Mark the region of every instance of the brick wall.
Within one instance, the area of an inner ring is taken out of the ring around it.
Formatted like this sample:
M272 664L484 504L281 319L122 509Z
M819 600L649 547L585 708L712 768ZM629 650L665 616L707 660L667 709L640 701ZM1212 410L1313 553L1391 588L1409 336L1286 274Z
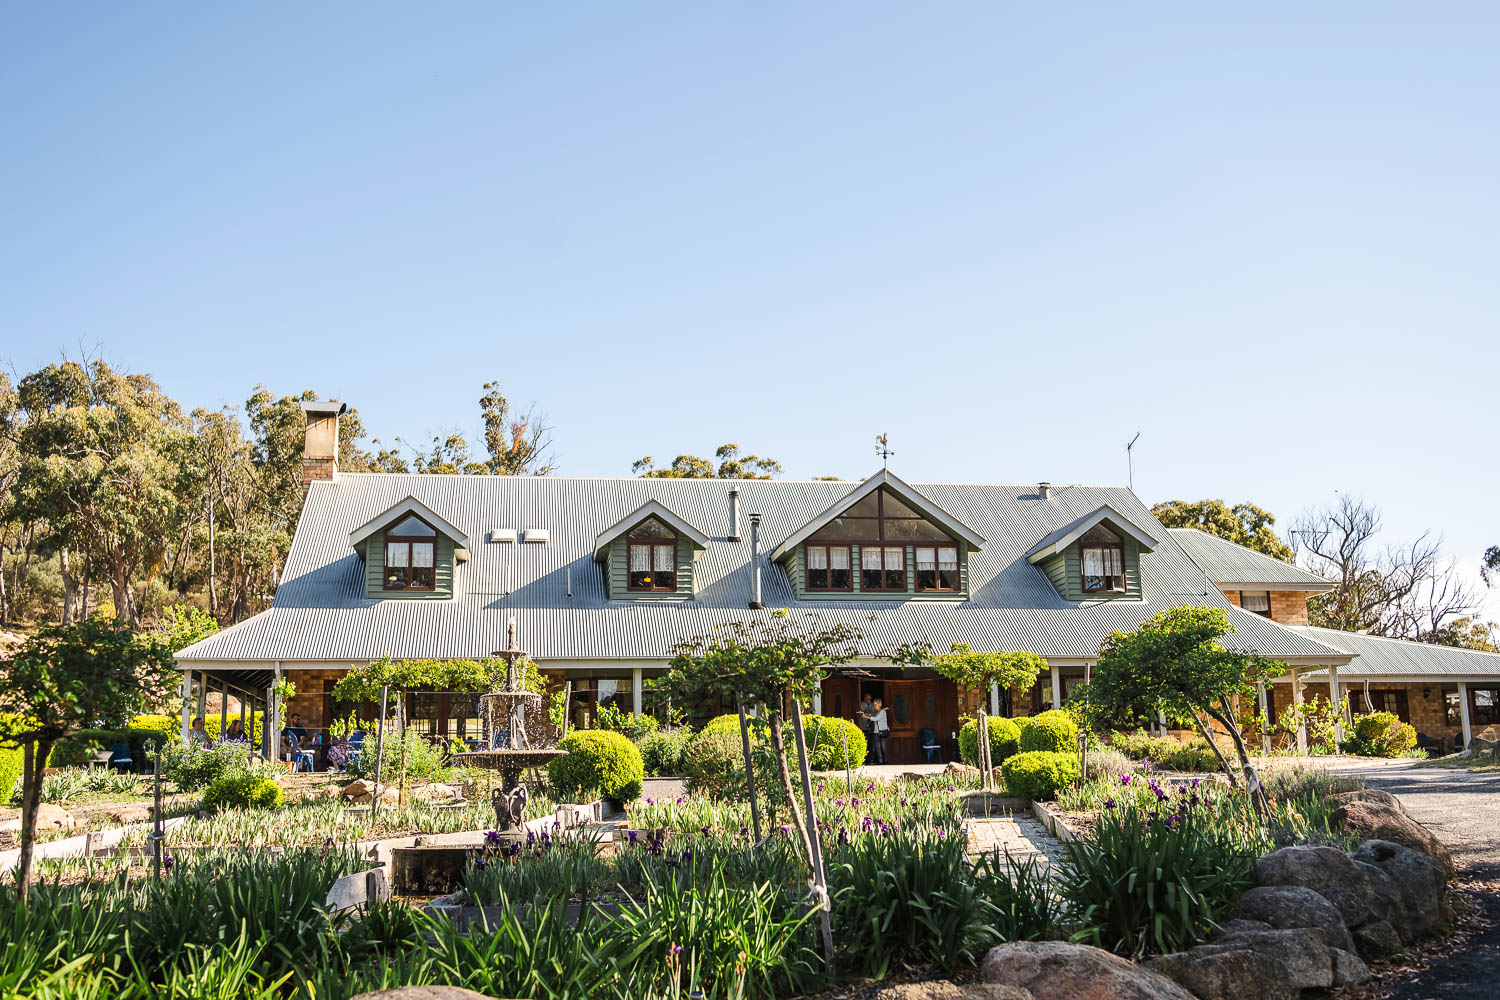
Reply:
M1307 593L1299 591L1270 591L1271 619L1277 623L1295 625L1308 625L1307 600Z
M335 669L295 669L283 671L283 676L296 685L296 693L284 706L284 717L288 719L294 713L301 714L303 726L311 733L315 730L325 730L329 723L329 707L331 699L327 696L339 679L343 677L346 671Z
M1406 695L1406 721L1420 733L1432 738L1443 740L1445 753L1452 752L1456 741L1462 734L1461 724L1448 725L1441 683L1421 684L1397 684L1372 681L1371 691L1404 691ZM1357 684L1341 679L1341 686L1349 701L1351 715L1365 715L1362 681ZM1291 690L1289 684L1276 684L1274 688L1275 699L1274 706L1277 717L1291 702ZM1325 683L1303 683L1303 700L1309 700L1314 695L1326 700L1329 695L1329 686ZM1428 697L1423 697L1424 690L1428 692Z

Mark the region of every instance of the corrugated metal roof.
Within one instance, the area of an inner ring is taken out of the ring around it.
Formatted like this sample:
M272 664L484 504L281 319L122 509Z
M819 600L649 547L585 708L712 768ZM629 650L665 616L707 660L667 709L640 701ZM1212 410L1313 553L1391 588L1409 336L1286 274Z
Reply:
M1030 484L914 484L923 494L989 540L970 560L970 600L849 603L798 602L768 552L850 489L848 482L740 480L593 479L345 473L338 482L313 483L272 608L177 654L182 661L311 660L482 656L503 646L507 619L517 618L520 643L540 660L664 660L675 642L750 615L749 541L727 542L730 485L741 491L741 511L761 512L763 598L767 606L818 611L824 621L857 623L867 635L863 650L872 655L899 643L925 641L942 650L955 641L986 649L1026 649L1054 659L1093 659L1104 638L1166 608L1192 602L1226 608L1238 628L1232 644L1277 657L1338 657L1313 639L1232 607L1129 489L1057 486L1041 501ZM452 600L365 600L363 564L348 544L349 531L411 495L477 539L497 524L549 527L553 539L545 546L480 544L457 569ZM592 558L597 533L654 498L711 536L695 567L697 598L683 603L608 601L602 568ZM1106 504L1167 540L1141 560L1143 601L1066 602L1024 554L1042 537Z
M1257 584L1271 589L1280 586L1327 591L1333 586L1321 577L1246 547L1195 528L1171 528L1169 533L1216 584Z
M1495 653L1309 626L1289 626L1295 631L1320 643L1357 656L1350 665L1339 667L1340 680L1364 677L1399 676L1424 676L1452 678L1500 678L1500 653Z

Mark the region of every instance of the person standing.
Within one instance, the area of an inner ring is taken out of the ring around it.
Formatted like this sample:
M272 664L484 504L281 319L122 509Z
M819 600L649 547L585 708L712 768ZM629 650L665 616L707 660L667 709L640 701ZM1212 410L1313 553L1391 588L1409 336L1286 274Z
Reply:
M874 732L874 709L869 692L865 692L858 710L856 720L866 739L867 752L863 763L871 763L875 761L876 747L876 738Z
M877 698L873 701L873 712L871 718L876 758L876 763L883 764L887 763L886 754L886 743L889 731L888 716L881 699Z

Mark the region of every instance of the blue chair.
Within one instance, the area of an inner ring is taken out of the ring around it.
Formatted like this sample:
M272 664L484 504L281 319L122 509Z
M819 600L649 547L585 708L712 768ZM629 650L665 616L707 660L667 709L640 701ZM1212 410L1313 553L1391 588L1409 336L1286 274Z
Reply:
M943 751L933 730L929 728L919 730L919 740L926 763L944 763Z
M124 743L115 743L112 748L109 764L117 773L128 773L133 770L134 761L129 746Z
M356 729L348 736L346 756L346 769L362 762L362 750L366 735L365 731L361 729Z
M300 747L300 740L294 735L288 732L287 739L294 761L293 772L304 770L311 772L315 771L314 756L312 750L305 750Z

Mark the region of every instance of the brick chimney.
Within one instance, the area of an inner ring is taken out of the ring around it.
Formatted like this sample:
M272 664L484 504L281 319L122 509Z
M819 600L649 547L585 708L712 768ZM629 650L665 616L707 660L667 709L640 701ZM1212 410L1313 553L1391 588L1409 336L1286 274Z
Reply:
M323 402L305 402L301 403L306 419L304 452L302 462L304 491L315 480L337 480L338 429L339 419L347 410L347 404L334 400Z

